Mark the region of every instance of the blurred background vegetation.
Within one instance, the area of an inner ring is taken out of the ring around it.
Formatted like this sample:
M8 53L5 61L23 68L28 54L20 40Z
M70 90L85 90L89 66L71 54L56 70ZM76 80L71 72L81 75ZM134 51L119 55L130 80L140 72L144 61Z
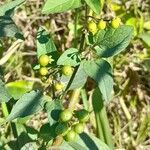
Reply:
M150 0L107 0L105 4L102 16L119 16L124 24L130 25L134 26L134 37L131 43L126 50L118 56L115 57L112 63L114 70L115 85L114 86L114 96L112 100L108 105L107 111L114 140L116 149L129 150L150 150ZM13 19L24 35L25 41L16 49L0 71L4 77L6 82L11 82L17 80L24 80L41 82L37 75L33 72L32 65L37 63L36 52L36 45L35 40L37 31L39 26L45 26L55 41L58 49L61 52L72 46L74 27L75 12L71 11L64 13L46 16L41 14L41 9L43 4L43 0L27 0L25 5L22 5L15 13ZM48 120L45 114L41 112L32 117L31 120L27 122L28 125L33 126L37 129ZM3 127L0 127L0 145L7 139L11 138L10 132L7 126ZM2 41L3 48L0 48L0 56L3 50L6 52L16 39L10 38L3 38ZM80 34L83 25L82 16L82 12L79 16L80 21L77 28ZM0 106L0 118L8 114L4 111L2 111L3 105ZM6 0L0 0L0 5L6 2ZM43 83L43 90L46 85ZM26 83L20 86L27 86Z

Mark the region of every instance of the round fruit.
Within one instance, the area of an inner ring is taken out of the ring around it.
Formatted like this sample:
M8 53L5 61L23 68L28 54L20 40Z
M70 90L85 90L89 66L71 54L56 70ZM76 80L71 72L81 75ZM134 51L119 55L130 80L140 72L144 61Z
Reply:
M73 70L71 66L63 66L62 71L63 74L67 76L70 76L73 72Z
M104 20L100 20L98 23L98 29L101 30L105 29L106 27L106 22Z
M61 83L55 83L54 86L55 90L58 91L62 91L64 87L65 86Z
M80 122L84 122L83 123L88 121L89 119L89 112L87 110L83 109L82 110L76 111L75 116L76 114L76 116L79 120Z
M118 18L113 19L111 23L112 27L116 29L117 28L118 28L121 22L121 19L117 17Z
M89 22L87 27L89 32L93 33L93 35L96 34L97 30L97 26L95 22L91 21Z
M72 112L68 109L66 109L61 112L59 117L62 122L66 122L70 120L71 120L72 116L73 116Z
M84 124L82 123L77 123L74 127L74 131L79 134L81 134L84 130Z
M48 65L49 61L49 56L44 54L45 55L41 55L39 59L39 64L44 67Z
M48 74L48 69L45 67L41 67L39 70L40 75L44 76Z
M66 141L70 142L75 140L77 135L75 131L74 130L70 130L66 135L65 137L64 137Z

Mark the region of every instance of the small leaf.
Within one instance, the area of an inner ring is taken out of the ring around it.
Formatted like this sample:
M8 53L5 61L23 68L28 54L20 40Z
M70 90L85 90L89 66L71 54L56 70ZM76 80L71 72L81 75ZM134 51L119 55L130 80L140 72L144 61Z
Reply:
M57 62L57 65L65 65L76 66L80 64L81 59L78 52L78 49L72 48L70 48L66 50L60 57Z
M61 100L53 100L51 101L46 103L45 108L48 115L48 118L50 126L51 126L57 122L59 118L59 114L61 109L62 109L62 105L60 101Z
M84 61L83 63L83 67L88 76L89 76L96 81L97 84L103 96L106 101L110 100L111 96L111 93L113 89L113 85L112 70L110 65L107 61L102 59L99 59L95 61L94 60L90 61Z
M142 39L144 43L148 45L150 48L150 33L144 33L138 36Z
M86 0L84 1L88 4L86 5L90 5L89 6L96 14L100 14L101 11L104 3L104 0Z
M11 95L10 95L5 87L4 83L0 80L0 102L7 102L12 98Z
M87 75L83 69L84 68L80 65L71 83L68 90L71 90L76 89L82 87L83 87L87 80ZM66 76L62 75L61 80L62 84L63 82L65 86L68 85L69 82L71 77Z
M51 0L47 0L42 10L42 13L45 14L54 13L58 13L66 11L72 9L77 8L81 6L81 0L61 0L57 1Z
M25 81L14 81L16 82L11 82L6 84L6 88L11 96L15 99L19 99L22 95L32 90L33 82Z
M128 45L131 39L133 32L133 27L124 25L123 25L116 29L114 29L110 28L105 30L100 31L96 36L96 44L95 49L97 53L100 57L106 57L104 58L110 57L116 55L125 49Z
M41 27L40 27L37 33L37 51L38 59L41 55L46 54L53 52L57 50L55 45L52 39L49 34L50 33L47 33L45 29Z
M10 121L16 118L22 117L26 117L27 116L35 113L41 109L42 107L43 97L40 91L30 91L32 92L23 95L16 103L13 107L10 114L6 119L8 121Z

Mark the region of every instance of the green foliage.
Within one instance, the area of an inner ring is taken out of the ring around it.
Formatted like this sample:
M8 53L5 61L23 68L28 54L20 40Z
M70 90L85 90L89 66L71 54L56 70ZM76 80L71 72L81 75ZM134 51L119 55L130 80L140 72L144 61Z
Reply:
M47 34L47 32L44 28L40 27L37 33L37 51L38 59L41 55L51 53L57 50L55 45L49 34L48 32Z
M95 49L97 53L100 57L106 57L104 58L110 57L116 55L122 51L127 47L131 39L133 32L133 27L124 25L121 26L116 29L110 28L109 28L105 30L100 30L97 34L95 38L96 41L95 46L96 44Z
M0 79L0 102L7 102L12 98L11 95L10 95L5 87L5 85Z
M14 99L18 99L21 98L22 95L32 90L33 84L35 83L27 81L23 81L19 80L21 81L10 82L6 84L6 88L9 93Z
M96 59L98 60L93 61L95 60L88 61L84 61L82 65L83 65L84 70L87 74L87 75L93 79L94 79L98 86L102 94L104 99L107 101L111 99L111 93L113 89L113 79L112 70L110 65L106 60L100 59Z
M142 33L144 34L140 34L139 37L140 38L141 38L146 45L150 47L150 33Z
M27 93L22 96L16 103L13 107L10 114L9 115L6 119L8 121L10 121L14 119L22 117L27 117L25 116L31 115L35 113L41 109L42 107L43 100L43 96L41 92L39 91L32 91L29 93Z
M57 65L64 65L75 66L79 65L79 64L81 60L78 49L72 48L70 48L66 50L60 57L57 62Z
M83 0L88 4L86 5L90 5L89 6L96 14L100 14L101 11L103 6L104 0Z
M42 13L46 14L53 13L51 14L55 13L59 13L62 12L76 8L80 7L81 5L81 0L58 0L60 1L47 0L42 10Z

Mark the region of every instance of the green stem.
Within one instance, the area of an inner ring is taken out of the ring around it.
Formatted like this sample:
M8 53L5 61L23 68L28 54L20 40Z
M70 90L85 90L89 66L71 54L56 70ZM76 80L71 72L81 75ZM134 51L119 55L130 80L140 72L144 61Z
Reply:
M78 18L79 15L78 11L80 10L76 9L75 11L75 15L74 26L74 47L77 48L78 43L77 36L77 32Z
M81 95L84 108L84 109L89 110L88 104L88 100L86 90L85 89L81 89Z

